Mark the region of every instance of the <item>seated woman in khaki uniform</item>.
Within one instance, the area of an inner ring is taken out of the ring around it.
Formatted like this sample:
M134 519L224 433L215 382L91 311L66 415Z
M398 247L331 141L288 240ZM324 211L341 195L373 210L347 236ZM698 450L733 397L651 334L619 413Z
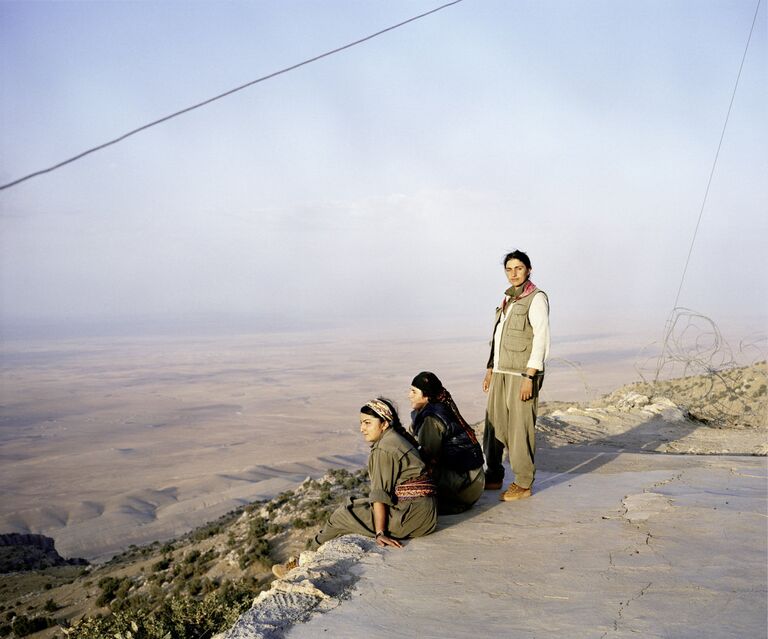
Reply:
M324 542L345 534L358 534L375 538L379 546L402 547L399 540L426 535L434 531L437 523L436 490L417 449L417 444L403 428L394 405L387 399L377 398L366 403L360 410L360 429L364 438L371 446L368 464L371 489L368 498L351 498L334 511L313 541L312 548L316 548ZM286 564L273 565L273 573L280 578L297 564L293 558Z
M460 413L450 394L433 372L420 372L413 380L409 393L409 400L413 409L411 431L418 441L421 453L437 486L438 496L438 515L455 514L468 510L483 493L485 482L483 453L473 430Z

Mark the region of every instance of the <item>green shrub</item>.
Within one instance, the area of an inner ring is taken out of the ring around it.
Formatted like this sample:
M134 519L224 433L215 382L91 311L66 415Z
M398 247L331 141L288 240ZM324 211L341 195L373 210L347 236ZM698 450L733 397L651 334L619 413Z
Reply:
M188 579L192 577L195 573L195 568L193 565L185 564L175 566L174 570L174 574L177 578Z
M43 609L47 612L54 612L60 609L60 608L52 598L49 598L45 603Z
M108 576L110 577L105 577L98 581L98 585L102 591L96 602L97 606L104 606L110 603L115 598L115 594L120 584L120 580L114 577Z
M194 577L187 582L186 587L189 594L193 596L199 595L203 589L203 585L199 577Z
M172 560L170 556L166 556L152 565L153 571L162 571L166 570L170 565Z
M216 633L232 626L237 619L250 605L258 589L245 582L234 584L226 581L218 592L208 594L197 600L189 598L177 597L168 600L155 610L123 610L103 618L98 617L88 618L74 624L67 634L70 639L115 639L115 637L142 639L186 639L194 637L209 637Z
M255 561L260 561L268 565L270 556L270 549L269 540L261 538L254 541L239 558L239 567L243 570L249 566Z
M30 619L23 615L16 616L11 625L11 629L16 636L23 637L57 625L56 620L48 617L35 617Z
M201 527L193 531L190 536L196 541L201 541L211 537L221 532L223 526L219 523L215 522Z
M115 598L119 598L124 599L128 594L133 585L132 581L128 577L121 580L117 589L115 592Z
M264 518L260 516L256 516L249 522L248 535L249 539L261 537L267 533L268 529L268 521Z
M272 513L272 512L281 506L287 503L295 502L296 499L294 491L286 491L281 493L268 504L267 507L268 512Z
M204 565L218 557L218 553L214 548L210 548L200 556L198 562L200 565Z

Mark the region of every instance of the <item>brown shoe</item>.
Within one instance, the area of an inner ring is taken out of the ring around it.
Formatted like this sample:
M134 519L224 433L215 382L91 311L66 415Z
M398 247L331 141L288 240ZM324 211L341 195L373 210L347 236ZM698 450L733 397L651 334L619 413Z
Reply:
M279 579L283 578L292 570L298 567L298 560L294 557L290 557L287 562L280 564L280 563L272 565L272 571L273 575Z
M500 496L500 501L513 501L529 497L531 496L531 488L523 488L514 483L512 483Z
M486 479L484 487L484 490L500 490L503 484L502 480L494 481L490 481Z

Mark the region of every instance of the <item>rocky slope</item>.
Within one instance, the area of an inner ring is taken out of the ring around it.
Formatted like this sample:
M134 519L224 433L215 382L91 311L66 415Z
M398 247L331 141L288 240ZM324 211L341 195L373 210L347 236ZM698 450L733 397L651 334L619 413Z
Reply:
M70 637L74 639L129 638L183 639L194 636L207 636L230 627L272 580L271 565L303 550L306 542L333 508L351 494L365 494L367 490L364 471L331 470L320 480L307 479L295 490L282 493L272 500L251 504L197 529L180 539L130 549L101 566L71 566L5 574L0 585L0 636Z

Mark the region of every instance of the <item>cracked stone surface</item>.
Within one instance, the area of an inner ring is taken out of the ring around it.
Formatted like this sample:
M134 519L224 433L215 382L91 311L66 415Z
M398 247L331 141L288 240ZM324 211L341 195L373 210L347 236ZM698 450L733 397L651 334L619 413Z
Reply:
M472 512L443 518L436 534L408 542L405 549L366 554L356 565L358 580L346 594L347 599L324 614L308 614L280 635L289 639L418 637L423 638L582 638L725 638L766 637L768 612L765 565L768 558L767 461L764 457L668 455L606 451L603 447L573 446L541 450L533 498L511 503L498 502L498 491L486 493Z

